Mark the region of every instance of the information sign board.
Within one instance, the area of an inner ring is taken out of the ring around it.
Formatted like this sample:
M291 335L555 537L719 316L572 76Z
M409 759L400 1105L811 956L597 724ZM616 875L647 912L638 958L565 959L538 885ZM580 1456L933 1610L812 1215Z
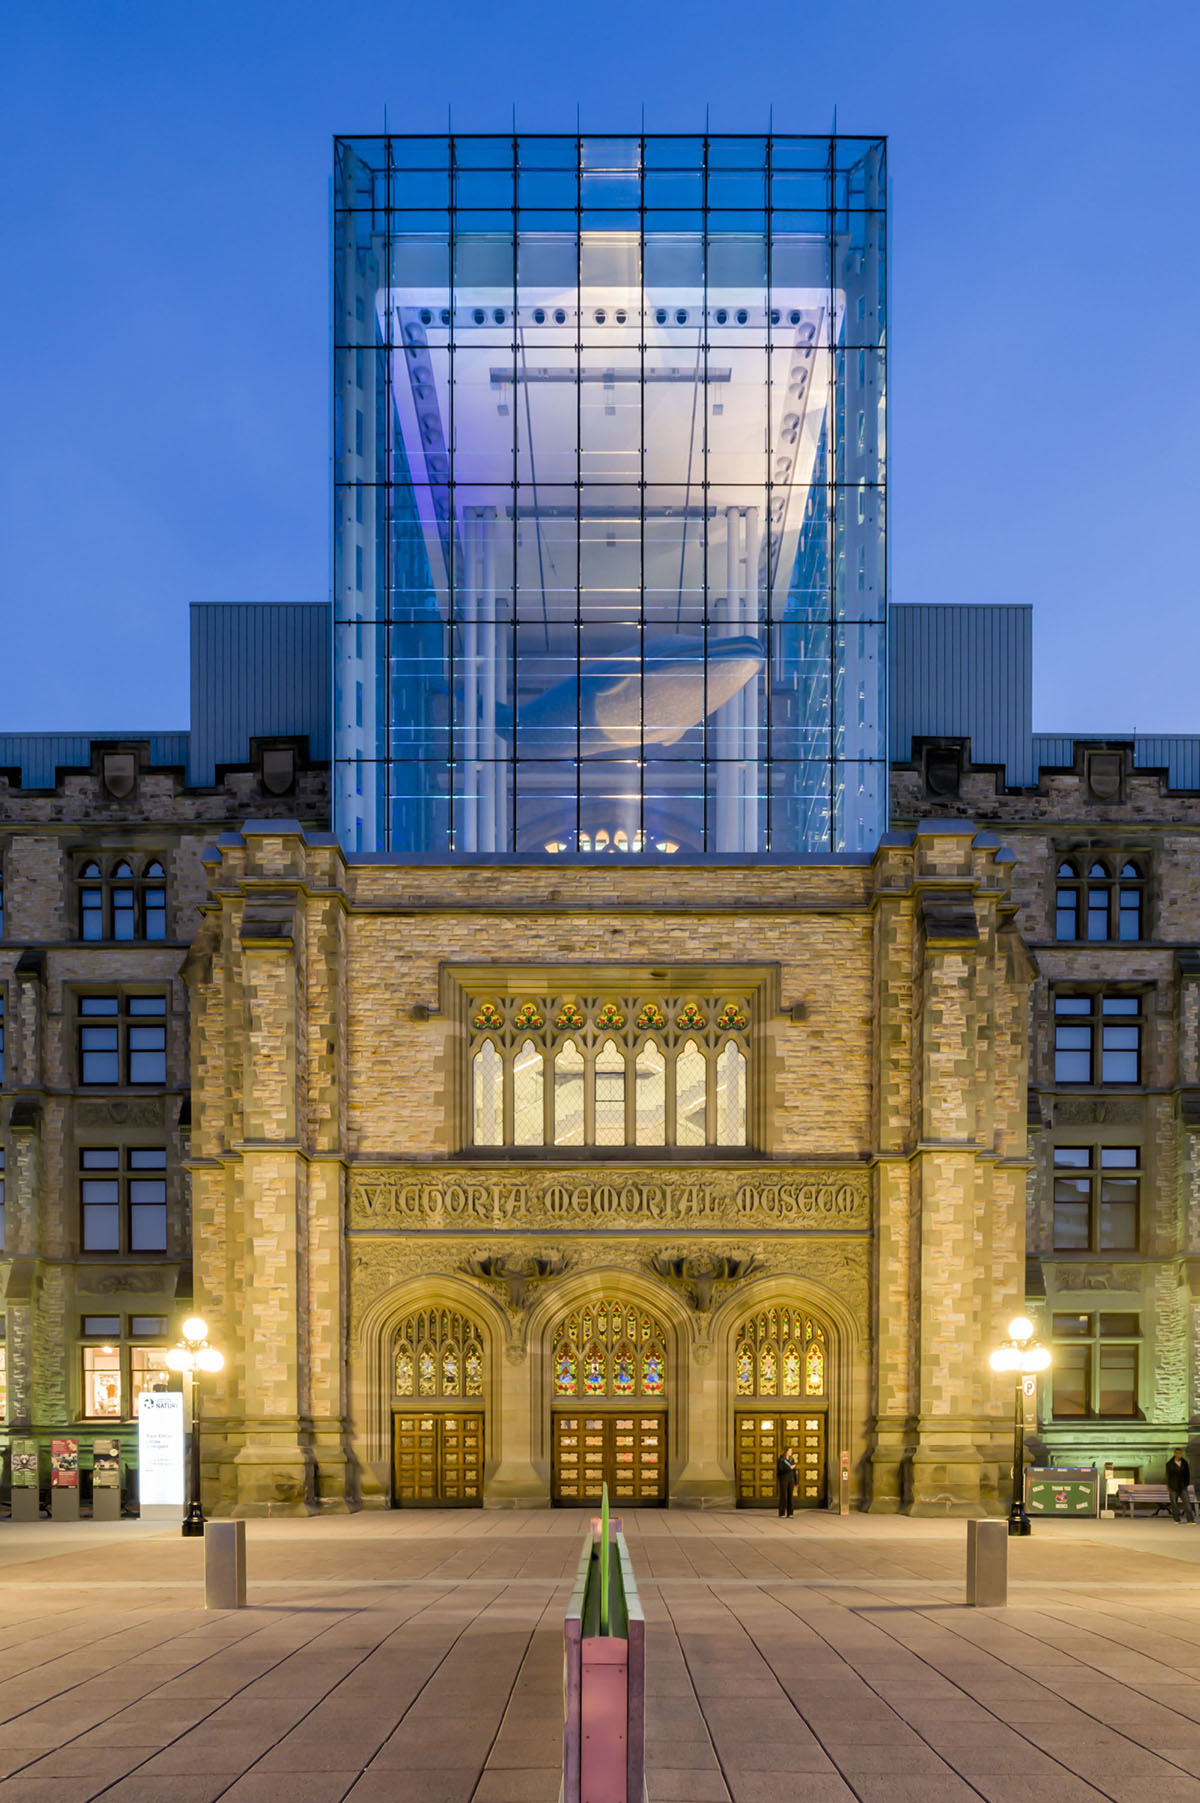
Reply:
M139 1502L143 1515L149 1510L182 1510L184 1499L184 1421L183 1398L179 1392L146 1392L139 1397L138 1424Z
M51 1442L51 1488L78 1489L78 1440L71 1438L54 1438Z
M120 1488L120 1479L119 1442L114 1439L98 1438L93 1441L93 1488Z
M1029 1515L1052 1516L1099 1517L1102 1475L1096 1468L1030 1467L1025 1471L1025 1503Z
M38 1448L36 1440L25 1438L14 1438L11 1443L11 1474L13 1488L37 1490L39 1481L38 1464Z

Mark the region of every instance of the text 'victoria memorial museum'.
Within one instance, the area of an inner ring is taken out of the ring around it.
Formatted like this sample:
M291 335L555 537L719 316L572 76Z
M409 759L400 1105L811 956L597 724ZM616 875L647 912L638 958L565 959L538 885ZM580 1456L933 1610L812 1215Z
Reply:
M715 1506L772 1502L778 1451L797 1447L802 1504L825 1505L848 1453L854 1500L877 1510L999 1512L1008 1501L1011 1389L986 1363L1013 1313L1027 1306L1055 1357L1028 1418L1046 1458L1148 1473L1199 1417L1191 1282L1200 1283L1200 918L1196 909L1200 740L1033 735L1026 608L885 607L886 172L883 140L845 137L384 137L336 141L334 215L334 564L332 604L194 608L191 731L0 736L0 964L6 1433L120 1441L132 1492L137 1395L166 1383L165 1352L194 1305L227 1361L204 1387L205 1504L242 1515L360 1506L593 1504Z

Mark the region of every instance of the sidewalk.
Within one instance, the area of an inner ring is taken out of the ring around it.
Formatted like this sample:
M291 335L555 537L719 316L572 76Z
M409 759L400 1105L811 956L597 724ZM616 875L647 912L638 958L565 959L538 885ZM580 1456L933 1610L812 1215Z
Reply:
M226 1615L202 1611L202 1545L141 1524L0 1524L0 1803L211 1803L552 1803L558 1794L561 1721L561 1618L586 1518L585 1513L395 1513L248 1524L251 1608ZM963 1607L964 1524L856 1516L648 1513L627 1516L628 1538L648 1614L650 1803L766 1803L793 1796L807 1803L1074 1803L1106 1797L1114 1803L1200 1803L1200 1529L1168 1522L1044 1523L1011 1548L1009 1609L971 1612Z

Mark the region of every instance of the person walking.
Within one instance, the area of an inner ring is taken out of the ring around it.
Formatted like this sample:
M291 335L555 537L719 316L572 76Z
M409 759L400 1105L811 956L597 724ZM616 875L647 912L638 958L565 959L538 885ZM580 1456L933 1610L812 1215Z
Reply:
M1166 1480L1169 1496L1169 1502L1172 1518L1177 1522L1183 1520L1186 1511L1186 1520L1194 1523L1197 1519L1195 1506L1190 1493L1190 1469L1181 1449L1176 1449L1166 1465Z
M777 1474L779 1490L779 1501L778 1512L780 1517L792 1517L794 1512L793 1505L797 1474L794 1452L794 1448L788 1446L777 1461Z

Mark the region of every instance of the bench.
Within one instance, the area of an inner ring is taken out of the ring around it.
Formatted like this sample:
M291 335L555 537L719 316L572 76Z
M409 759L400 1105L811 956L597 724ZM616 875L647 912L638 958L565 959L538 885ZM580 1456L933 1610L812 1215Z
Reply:
M1130 1484L1122 1483L1118 1485L1117 1497L1118 1505L1123 1506L1127 1515L1132 1518L1139 1506L1151 1507L1155 1515L1169 1508L1169 1491L1166 1484ZM1189 1495L1194 1504L1196 1499L1195 1485L1189 1487Z

